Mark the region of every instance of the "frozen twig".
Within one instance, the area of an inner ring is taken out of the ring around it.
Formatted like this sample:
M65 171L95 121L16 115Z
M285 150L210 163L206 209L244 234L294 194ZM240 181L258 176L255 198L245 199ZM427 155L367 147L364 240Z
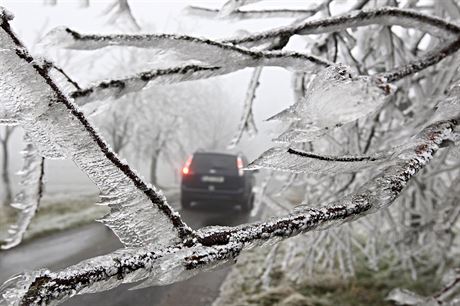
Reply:
M202 7L194 6L190 6L186 8L187 14L208 18L216 18L236 20L254 19L261 18L306 18L311 16L317 13L317 10L313 9L276 9L268 10L270 9L256 10L247 10L237 9L226 15L221 15L219 9L213 9Z
M410 28L414 28L418 30L427 32L435 36L455 38L460 36L460 26L440 18L420 13L416 11L402 9L391 7L382 7L382 8L354 11L343 15L324 18L316 20L308 20L294 25L282 27L251 35L224 40L223 42L238 44L260 44L274 39L281 36L318 34L341 31L347 28L358 27L376 24L389 26L394 25Z
M76 99L78 104L82 105L94 100L103 99L110 97L120 97L131 92L140 90L149 85L160 84L169 84L186 81L203 79L226 74L249 67L273 66L278 67L294 69L304 71L317 71L321 67L325 67L331 63L327 62L310 62L310 55L294 52L266 51L259 51L260 58L244 59L230 63L222 63L223 66L195 64L188 64L169 68L152 70L138 73L132 76L126 78L103 81L99 83L83 89L75 91L70 94L72 98Z
M229 0L227 1L226 1L219 11L221 15L228 15L232 13L239 8L247 5L250 4L262 1L264 0Z
M423 70L439 62L445 58L457 52L460 48L460 39L456 40L438 49L430 52L426 55L416 60L412 61L407 64L384 73L378 74L387 82L394 82L399 80L405 77L413 74ZM460 31L458 36L460 38Z
M253 74L251 78L244 103L244 107L242 115L236 135L234 136L229 145L229 148L234 148L240 141L245 130L252 136L257 133L257 129L254 120L254 116L252 111L252 107L255 97L256 90L259 85L259 80L262 70L261 66L254 69Z
M296 173L321 173L333 175L338 173L353 172L372 166L376 166L388 160L391 154L378 154L371 156L338 156L322 155L311 152L307 152L293 148L275 147L265 152L248 166L248 169L252 169L267 168L280 171L286 171Z
M128 2L128 0L114 0L114 2L107 8L106 12L111 14L112 15L109 20L110 23L113 23L118 20L124 18L127 22L130 27L135 31L139 31L141 28L132 13L131 8Z
M170 68L153 70L138 73L132 76L126 78L103 81L86 88L81 89L71 92L70 96L76 100L77 104L81 106L86 104L91 101L105 99L111 97L118 98L129 93L138 91L149 85L160 84L169 84L186 81L202 79L213 77L227 72L218 66L213 66L190 64Z

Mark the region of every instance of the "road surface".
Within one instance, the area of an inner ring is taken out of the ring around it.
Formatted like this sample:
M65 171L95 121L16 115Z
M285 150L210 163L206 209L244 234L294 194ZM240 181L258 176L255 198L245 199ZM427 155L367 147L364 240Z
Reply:
M54 270L63 268L88 258L105 254L122 247L122 246L113 233L102 225L97 223L93 223L82 227L61 232L27 242L14 249L0 253L0 283L4 282L12 275L27 270L33 270L45 267ZM124 285L108 291L100 293L76 296L61 305L70 306L90 305L105 306L123 306L127 305L146 306L156 305L175 306L210 305L219 293L219 288L230 268L228 267L217 271L202 273L189 280L166 286L154 287L138 290L128 290L132 285ZM211 225L227 225L232 226L256 220L260 214L258 206L251 214L244 214L234 209L208 209L208 207L200 207L191 211L182 211L181 215L188 224L195 229Z

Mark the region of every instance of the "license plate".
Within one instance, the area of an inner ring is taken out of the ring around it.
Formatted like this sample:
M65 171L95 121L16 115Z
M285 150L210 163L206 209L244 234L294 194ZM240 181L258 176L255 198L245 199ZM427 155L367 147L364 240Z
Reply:
M219 183L223 183L225 180L225 178L221 176L202 176L202 182Z

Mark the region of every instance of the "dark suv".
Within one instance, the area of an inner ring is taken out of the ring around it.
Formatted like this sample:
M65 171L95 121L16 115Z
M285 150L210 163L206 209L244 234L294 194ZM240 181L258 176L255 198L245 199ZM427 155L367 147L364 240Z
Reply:
M247 166L247 159L241 155L219 153L201 152L195 152L187 161L182 171L181 192L181 200L182 208L186 209L190 208L192 202L214 202L218 203L223 202L239 205L243 211L250 211L253 206L254 196L252 191L255 180L254 175L252 171L243 171L243 167Z

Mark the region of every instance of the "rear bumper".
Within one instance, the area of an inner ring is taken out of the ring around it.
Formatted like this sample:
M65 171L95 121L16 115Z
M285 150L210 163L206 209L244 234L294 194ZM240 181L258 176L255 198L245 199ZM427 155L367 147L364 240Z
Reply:
M246 194L244 188L242 188L235 190L212 190L214 191L202 189L190 188L185 186L181 186L181 197L185 197L189 201L217 201L221 200L226 201L243 202L246 198Z

